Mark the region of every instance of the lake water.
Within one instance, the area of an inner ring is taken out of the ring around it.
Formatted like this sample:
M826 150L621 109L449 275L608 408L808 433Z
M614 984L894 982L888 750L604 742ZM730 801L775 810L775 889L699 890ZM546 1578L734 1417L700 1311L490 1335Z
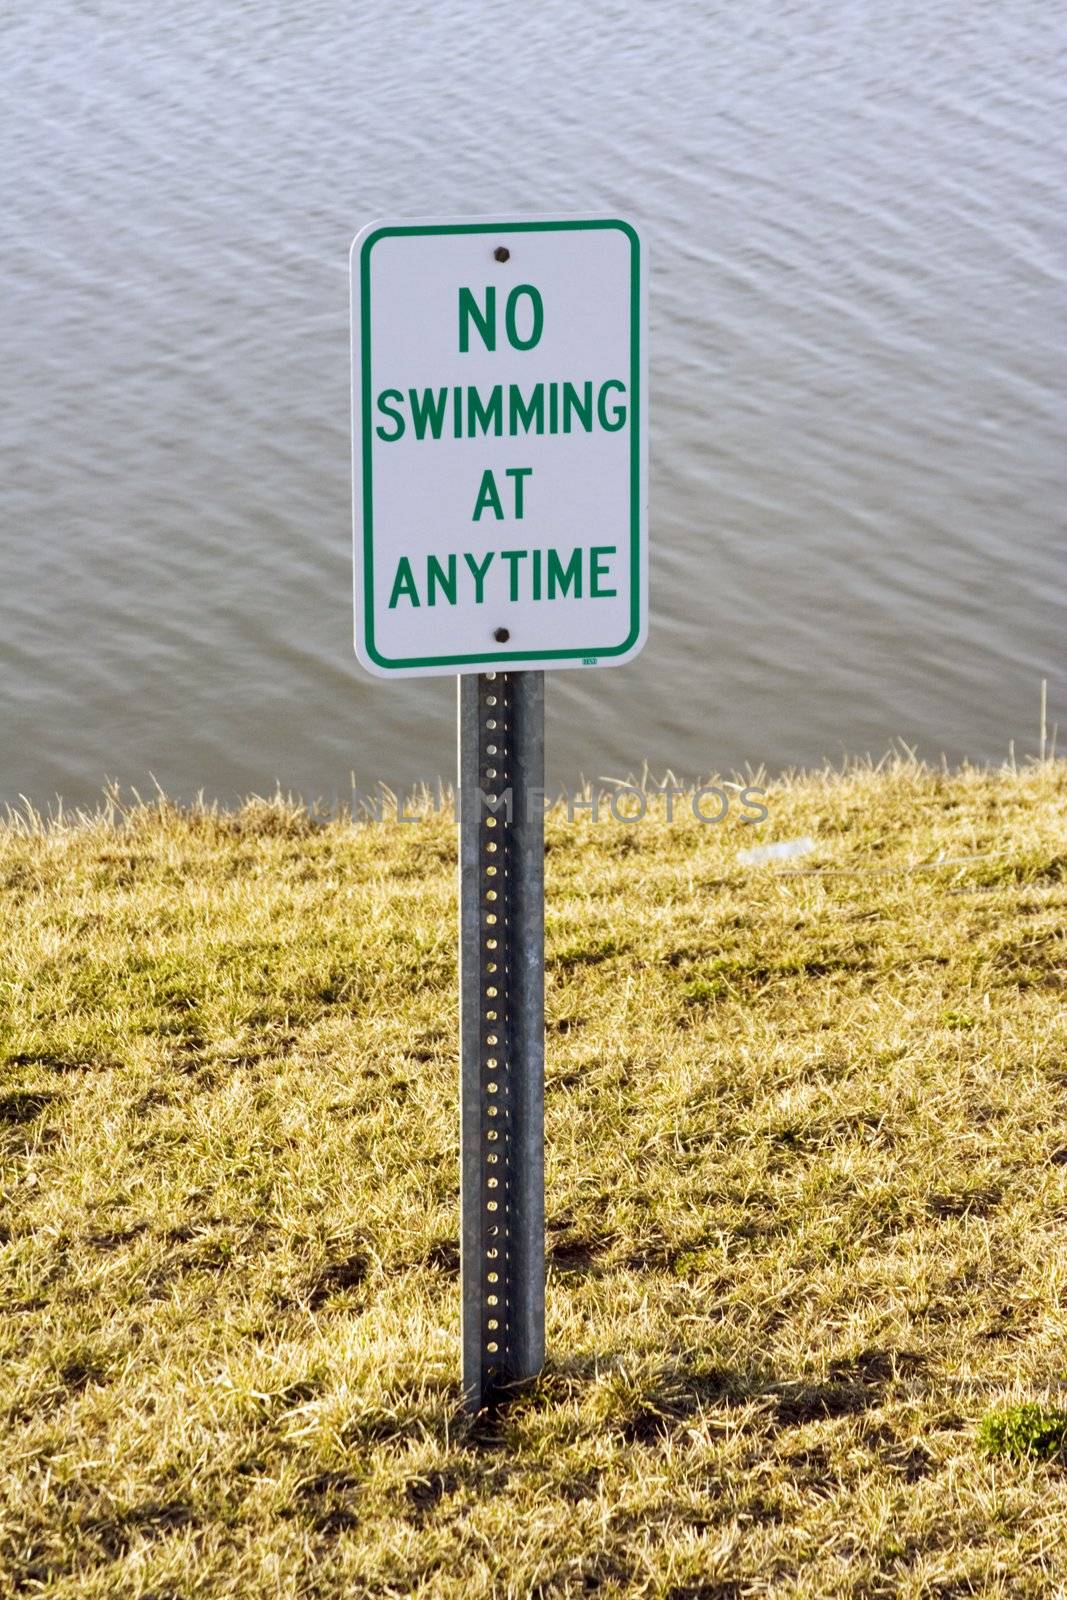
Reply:
M651 249L652 631L643 657L618 671L552 673L548 687L550 771L559 780L669 766L688 776L753 764L775 769L883 749L900 737L927 756L987 760L1036 751L1041 677L1067 746L1065 483L1063 133L1067 126L1067 23L1046 0L735 0L337 3L41 0L8 13L0 58L3 520L0 524L0 800L92 802L106 778L227 799L276 784L328 800L380 779L402 784L454 770L454 683L445 679L391 686L364 677L351 655L347 249L356 228L379 215L620 212L640 221Z

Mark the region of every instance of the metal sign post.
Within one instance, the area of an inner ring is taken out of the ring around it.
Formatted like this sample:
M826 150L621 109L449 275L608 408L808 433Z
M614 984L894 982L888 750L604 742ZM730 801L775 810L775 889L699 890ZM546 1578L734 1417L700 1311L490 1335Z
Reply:
M459 678L462 1385L467 1403L473 1410L492 1403L505 1388L538 1373L544 1357L544 1224L543 1125L544 1070L543 673L488 673Z
M381 220L358 233L351 253L354 641L360 663L379 679L459 674L462 1384L468 1405L480 1409L541 1368L544 1351L543 1038L543 671L623 664L640 652L647 632L647 275L641 238L633 224L617 217Z

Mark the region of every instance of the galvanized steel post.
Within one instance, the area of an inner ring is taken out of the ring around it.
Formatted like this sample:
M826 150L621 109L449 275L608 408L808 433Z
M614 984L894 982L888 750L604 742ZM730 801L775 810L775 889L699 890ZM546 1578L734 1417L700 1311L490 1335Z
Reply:
M538 1373L544 1359L544 893L543 818L544 748L543 672L489 673L459 677L459 762L462 1381L467 1405L475 1411L500 1399L506 1388Z

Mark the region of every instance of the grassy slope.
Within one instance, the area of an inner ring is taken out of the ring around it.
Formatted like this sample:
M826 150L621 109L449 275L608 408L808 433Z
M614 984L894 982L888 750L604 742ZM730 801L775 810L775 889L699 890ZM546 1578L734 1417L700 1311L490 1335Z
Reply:
M231 817L143 808L116 825L0 833L1 1408L0 1595L103 1596L622 1596L1046 1596L1067 1580L1067 1470L982 1460L974 1445L978 1418L1004 1400L1060 1395L1067 1375L1067 1071L1063 981L1067 790L1062 764L995 776L926 774L916 767L801 780L774 790L762 828L553 823L550 828L548 1038L549 1367L539 1387L496 1425L467 1423L457 1411L457 1143L453 830L443 817L407 827L312 826L298 813L259 804ZM738 847L807 832L819 846L805 861L740 869Z

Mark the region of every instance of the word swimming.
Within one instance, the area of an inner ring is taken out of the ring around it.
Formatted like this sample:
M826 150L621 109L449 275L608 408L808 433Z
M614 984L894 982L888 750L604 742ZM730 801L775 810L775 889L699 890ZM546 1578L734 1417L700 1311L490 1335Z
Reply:
M506 596L509 601L613 598L617 592L611 583L610 558L616 555L616 546L573 547L567 558L557 549L512 549L487 552L480 557L472 553L450 554L442 560L431 554L426 557L421 587L411 560L402 556L397 563L390 592L389 610L403 603L415 608L445 603L454 606L461 601L482 605L488 597L495 604Z
M417 440L484 436L553 435L575 431L593 432L597 427L612 433L623 429L627 422L626 385L616 378L599 383L539 382L523 390L519 384L497 384L485 391L472 384L434 388L384 389L377 395L376 410L385 420L376 424L376 436L385 443L401 440L410 428Z

